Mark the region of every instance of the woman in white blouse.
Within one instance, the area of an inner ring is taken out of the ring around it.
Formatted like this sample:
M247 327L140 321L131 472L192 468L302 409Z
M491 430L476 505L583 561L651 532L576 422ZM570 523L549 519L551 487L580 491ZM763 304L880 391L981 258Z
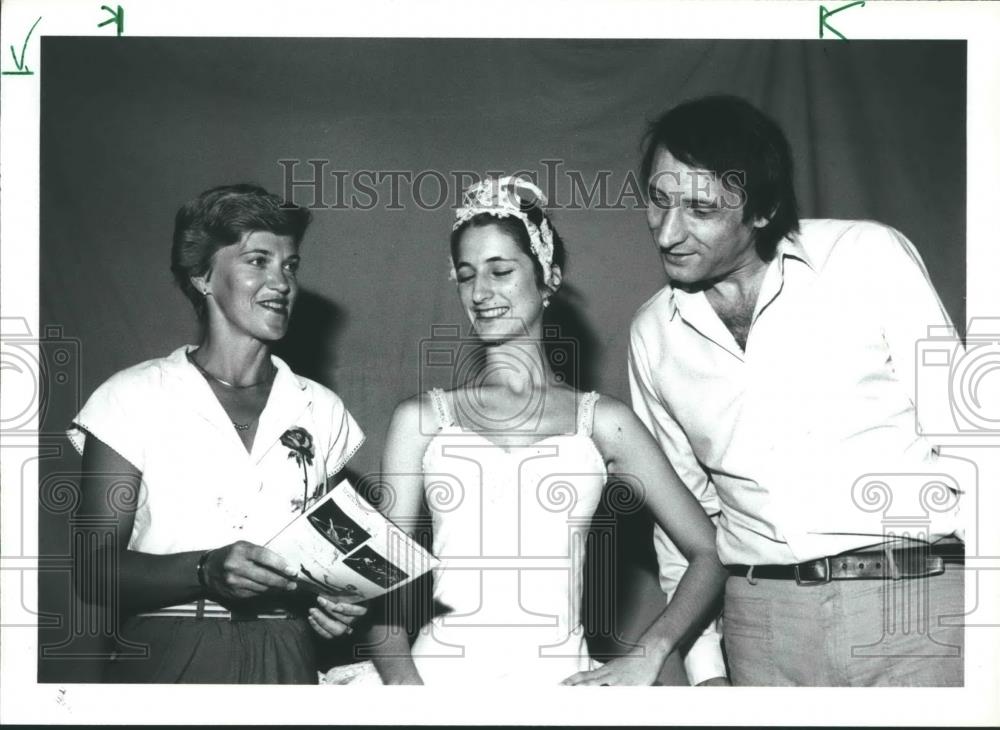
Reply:
M294 568L262 545L324 491L330 477L340 471L365 437L336 394L317 383L296 375L269 350L285 335L298 291L299 248L311 214L250 184L212 188L183 206L176 215L171 268L181 289L192 302L204 331L200 343L123 370L100 386L74 420L68 435L82 454L83 513L115 517L115 543L82 552L85 573L104 569L114 581L122 614L121 637L129 643L149 646L148 658L111 661L107 680L135 682L316 683L316 634L328 639L345 633L364 607L331 603L296 589Z

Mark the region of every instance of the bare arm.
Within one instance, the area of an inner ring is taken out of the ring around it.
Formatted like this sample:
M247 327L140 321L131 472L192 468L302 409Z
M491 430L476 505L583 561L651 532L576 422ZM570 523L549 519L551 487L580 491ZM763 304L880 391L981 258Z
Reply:
M382 463L382 482L390 497L384 513L413 536L413 528L420 515L423 497L422 458L430 437L421 433L421 408L430 408L418 397L403 402L396 408L388 431ZM405 622L405 613L412 604L413 592L412 583L388 593L381 614L373 622L368 638L368 647L372 654L374 664L384 684L423 684L412 658ZM424 418L425 423L434 422L429 418Z
M614 659L600 669L576 674L566 680L566 684L652 684L665 659L709 619L713 606L721 593L727 573L719 561L716 550L714 528L702 508L678 477L649 433L628 406L609 398L601 398L595 417L594 439L608 464L609 471L639 490L655 519L685 556L688 565L668 606L638 639L639 648L628 655Z
M99 580L117 581L117 595L124 612L131 613L184 603L207 597L226 600L247 598L269 592L294 589L295 584L288 579L295 575L278 555L263 547L241 542L214 549L205 564L205 574L208 590L202 589L197 576L197 564L205 550L163 555L143 553L127 549L133 526L142 475L133 465L109 446L92 435L88 435L84 452L81 478L82 496L80 515L91 517L113 518L115 539L113 545L90 545L79 548L85 569L80 571L81 577L100 576ZM107 595L107 591L101 590L98 595Z
M720 511L719 499L714 485L709 479L694 453L685 433L664 406L656 390L648 361L649 347L634 327L631 334L628 361L628 371L632 409L652 435L679 478L699 501L713 523L717 523ZM684 657L684 665L691 685L728 684L721 648L721 637L715 620L706 624L701 635L693 641ZM659 570L659 585L670 601L687 567L686 559L658 524L652 536Z

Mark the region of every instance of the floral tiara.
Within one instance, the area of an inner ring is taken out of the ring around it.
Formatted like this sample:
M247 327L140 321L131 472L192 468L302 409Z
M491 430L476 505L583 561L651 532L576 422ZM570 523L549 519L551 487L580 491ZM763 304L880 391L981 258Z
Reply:
M543 281L546 286L552 287L553 234L546 217L543 213L540 227L530 220L522 205L529 207L536 205L540 207L547 203L547 199L537 186L522 178L509 176L498 178L487 178L469 187L464 193L462 206L457 210L453 230L458 228L473 217L484 213L500 218L514 216L521 220L529 235L531 251L539 261L543 272ZM457 278L452 263L451 278Z

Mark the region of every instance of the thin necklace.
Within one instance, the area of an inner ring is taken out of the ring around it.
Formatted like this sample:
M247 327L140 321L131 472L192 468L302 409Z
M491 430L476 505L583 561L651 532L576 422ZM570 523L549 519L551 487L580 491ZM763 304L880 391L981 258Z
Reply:
M197 362L189 351L186 355L190 363L196 367L202 375L209 379L216 381L222 385L234 390L243 390L261 386L270 383L277 371L273 365L267 378L258 382L245 385L236 385L218 377L209 372Z
M277 373L272 363L272 369L267 379L248 385L236 385L217 377L209 372L198 363L193 357L190 351L185 354L188 360L205 378L216 381L222 385L234 390L243 390L260 386L269 383ZM249 422L243 424L230 420L235 429L240 432L245 432L249 430L258 417L255 417Z

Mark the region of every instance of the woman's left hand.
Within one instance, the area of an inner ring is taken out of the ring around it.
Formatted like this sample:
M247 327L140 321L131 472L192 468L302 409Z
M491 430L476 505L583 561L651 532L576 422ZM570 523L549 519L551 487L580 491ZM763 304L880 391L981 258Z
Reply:
M335 602L321 596L317 600L317 607L310 608L308 614L308 621L311 627L323 638L330 639L352 633L353 629L351 625L359 617L367 613L367 608L360 605L341 602Z
M641 647L624 656L615 658L597 669L584 672L579 672L562 681L562 685L593 686L649 686L655 683L663 664L663 659L654 656L652 652L643 652Z

